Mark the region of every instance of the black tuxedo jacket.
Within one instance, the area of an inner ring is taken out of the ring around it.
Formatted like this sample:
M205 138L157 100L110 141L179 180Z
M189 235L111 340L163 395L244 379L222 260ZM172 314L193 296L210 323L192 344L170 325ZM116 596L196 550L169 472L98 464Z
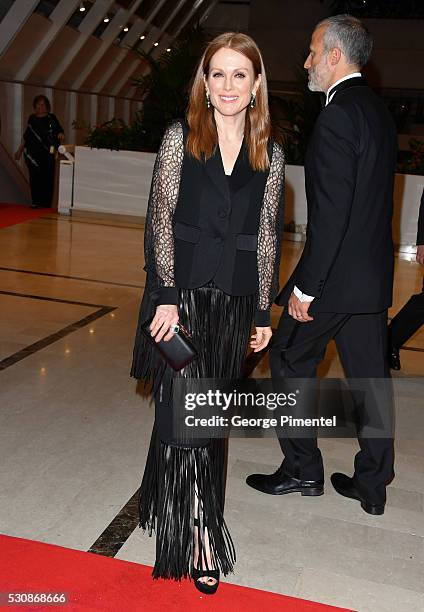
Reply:
M301 258L290 279L275 301L280 305L285 305L295 285L304 293L315 297L309 312L368 313L381 311L392 305L393 249L391 227L394 175L397 153L397 137L394 123L382 100L367 85L365 79L357 77L343 82L336 87L333 99L320 113L308 148L305 163L305 180L308 209L308 220L305 245Z

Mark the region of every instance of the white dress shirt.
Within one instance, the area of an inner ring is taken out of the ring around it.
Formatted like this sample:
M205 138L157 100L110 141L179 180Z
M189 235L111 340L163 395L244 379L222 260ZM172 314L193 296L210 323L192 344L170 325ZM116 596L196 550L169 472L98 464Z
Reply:
M330 103L334 96L336 92L334 90L335 87L342 82L349 79L363 76L360 72L354 72L338 80L333 84L330 87L326 93L326 107ZM315 296L310 296L304 293L296 286L294 286L293 292L298 299L302 302L312 302Z

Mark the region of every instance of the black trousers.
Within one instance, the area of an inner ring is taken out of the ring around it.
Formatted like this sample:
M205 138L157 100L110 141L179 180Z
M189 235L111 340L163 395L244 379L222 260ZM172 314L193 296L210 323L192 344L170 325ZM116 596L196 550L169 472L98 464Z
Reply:
M424 278L422 292L419 294L412 295L408 301L392 320L389 326L389 338L392 346L399 350L407 340L424 324Z
M38 160L38 166L36 166L29 161L27 161L32 203L39 206L51 207L52 203L54 187L55 169L55 160L54 155L50 154L45 156L45 158Z
M270 353L270 362L272 377L277 380L282 377L293 378L315 378L317 367L324 357L328 341L334 339L347 378L390 378L390 371L387 362L387 311L375 314L356 314L318 313L314 315L314 320L307 323L300 323L293 319L286 308L280 320ZM386 485L393 477L394 450L392 438L359 438L360 449L355 458L354 479L362 494L372 503L384 503L386 499ZM288 438L278 438L285 457L283 464L284 471L291 476L307 480L320 480L324 478L323 460L315 437L298 439ZM388 410L392 411L394 406L387 406Z

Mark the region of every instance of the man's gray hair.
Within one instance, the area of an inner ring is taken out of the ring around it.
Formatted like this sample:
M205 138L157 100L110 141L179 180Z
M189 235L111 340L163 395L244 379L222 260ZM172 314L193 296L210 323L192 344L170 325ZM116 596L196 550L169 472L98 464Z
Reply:
M352 64L357 66L361 69L368 61L372 51L373 43L373 39L369 31L359 19L347 14L341 14L323 20L315 27L326 26L323 38L324 50L327 52L336 47L340 48L346 57L348 64Z

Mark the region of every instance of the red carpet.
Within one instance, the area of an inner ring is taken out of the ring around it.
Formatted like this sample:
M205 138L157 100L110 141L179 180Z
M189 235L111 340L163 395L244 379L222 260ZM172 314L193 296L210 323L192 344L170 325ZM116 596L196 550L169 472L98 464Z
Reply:
M228 584L221 584L215 596L202 596L189 581L177 582L152 580L150 567L89 553L24 539L0 535L0 593L13 592L67 592L69 603L63 606L39 605L0 607L5 610L43 610L136 612L193 611L202 610L218 612L257 612L261 610L285 612L336 612L341 609L259 590Z
M0 204L0 228L10 226L48 214L52 212L52 208L32 209L27 205L5 204Z

